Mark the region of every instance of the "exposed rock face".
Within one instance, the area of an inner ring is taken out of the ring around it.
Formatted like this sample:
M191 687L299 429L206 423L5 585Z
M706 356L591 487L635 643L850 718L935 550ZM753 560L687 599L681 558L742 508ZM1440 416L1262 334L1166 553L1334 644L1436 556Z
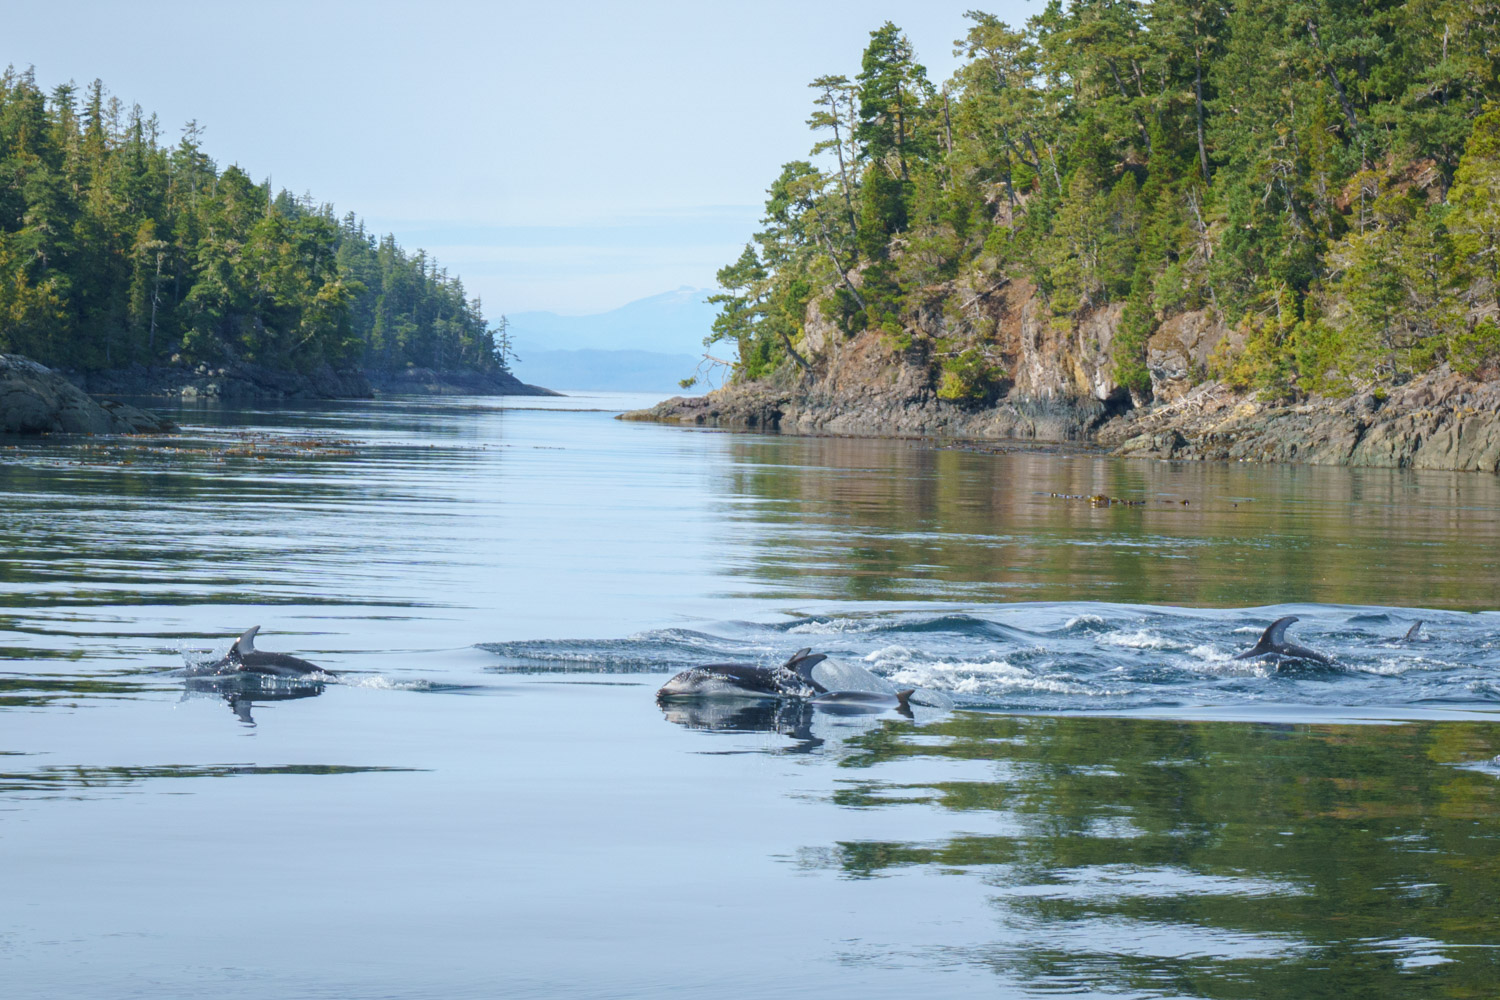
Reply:
M172 423L140 409L113 401L97 402L62 376L40 364L20 356L0 354L0 433L38 434L43 433L115 434L122 433L165 433L176 429Z
M626 414L623 418L726 428L854 436L941 437L964 439L1064 442L1086 440L1091 427L1107 413L1100 400L1027 397L1013 393L991 406L967 406L938 399L926 367L893 364L876 334L865 334L844 343L839 356L822 377L800 378L794 369L782 369L775 378L753 383L735 383L702 397L675 397L647 410Z
M1151 379L1153 396L1157 402L1166 403L1179 399L1206 377L1210 356L1221 343L1227 341L1231 348L1239 346L1243 338L1226 328L1216 316L1207 310L1196 310L1173 316L1164 322L1151 337L1147 346L1147 364Z
M980 405L949 402L937 398L933 363L893 353L875 332L848 338L811 308L802 345L814 365L811 375L787 366L769 380L727 386L703 397L678 397L624 418L793 433L1090 443L1132 457L1325 464L1500 472L1500 383L1474 383L1441 368L1391 392L1387 398L1313 399L1294 405L1269 405L1205 379L1215 349L1239 349L1242 337L1205 309L1168 318L1147 343L1154 402L1136 410L1114 378L1112 351L1123 308L1116 304L1099 308L1072 323L1056 322L1030 284L1017 280L982 292L955 286L936 290L931 308L917 308L910 332L932 344L946 342L983 343L1002 357L1010 376L998 399ZM951 302L968 303L955 317Z
M470 371L437 371L425 368L413 368L395 372L366 372L376 392L384 394L477 395L557 396L562 394L549 389L524 383L508 372L485 373Z
M937 397L932 364L909 355L894 355L879 333L867 331L849 339L822 315L816 302L810 307L801 347L812 359L815 374L808 376L791 367L768 380L727 386L704 397L678 397L625 418L794 433L1068 442L1088 441L1094 426L1129 400L1113 379L1112 344L1122 307L1106 306L1075 325L1056 322L1030 282L1012 281L987 290L961 286L935 290L931 307L915 309L913 334L929 344L952 340L964 343L984 342L1009 372L999 399L985 403L951 402ZM965 302L967 307L950 311L944 302Z

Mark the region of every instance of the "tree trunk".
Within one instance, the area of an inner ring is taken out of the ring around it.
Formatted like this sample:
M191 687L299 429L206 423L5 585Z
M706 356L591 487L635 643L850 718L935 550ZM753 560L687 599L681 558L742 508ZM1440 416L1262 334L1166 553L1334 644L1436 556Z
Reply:
M1316 26L1312 20L1307 20L1306 25L1323 61L1325 71L1335 89L1345 115L1351 129L1358 129L1358 121L1352 104L1343 85L1339 79L1333 66L1323 49Z
M811 372L812 367L793 346L790 338L785 331L779 330L778 333L789 355L804 371Z
M1202 91L1202 80L1201 49L1196 44L1194 48L1195 62L1195 97L1197 141L1200 158L1200 164L1205 185L1210 180L1205 141L1204 110Z
M819 234L823 240L830 259L839 273L844 285L848 288L862 309L868 309L867 304L857 287L853 285L844 266L840 261L831 241L826 232L820 229Z

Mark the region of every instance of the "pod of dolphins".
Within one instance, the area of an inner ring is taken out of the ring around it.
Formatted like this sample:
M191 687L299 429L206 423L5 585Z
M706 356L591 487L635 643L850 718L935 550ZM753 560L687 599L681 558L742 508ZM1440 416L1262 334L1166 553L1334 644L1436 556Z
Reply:
M852 690L831 690L814 678L811 670L828 657L804 647L782 664L770 667L748 663L721 663L691 667L675 675L657 691L658 702L720 698L797 699L830 713L853 713L896 711L911 717L911 699L916 689L901 690L891 694ZM263 651L255 648L258 625L242 633L224 656L207 667L213 676L276 680L336 676L336 672L289 654ZM1288 628L1300 620L1298 616L1285 616L1270 623L1253 647L1234 655L1235 660L1268 660L1277 664L1301 662L1333 666L1333 658L1287 639ZM1418 641L1424 621L1417 620L1397 642Z

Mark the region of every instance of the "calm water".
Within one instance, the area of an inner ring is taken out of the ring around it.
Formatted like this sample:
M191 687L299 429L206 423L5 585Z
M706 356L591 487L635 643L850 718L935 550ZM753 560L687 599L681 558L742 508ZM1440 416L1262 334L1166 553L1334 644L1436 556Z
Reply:
M909 443L732 435L617 422L612 414L643 399L391 400L317 409L185 410L183 436L160 442L89 439L0 442L0 993L7 997L442 997L848 996L1495 997L1500 983L1500 481L1468 475L1120 462L1086 456L934 450ZM917 715L829 716L796 704L655 705L654 688L683 665L729 658L771 662L806 644L931 696ZM342 673L324 683L255 686L187 675L255 623L261 648L294 652ZM1280 671L1231 657L1281 613L1299 614L1293 636L1334 656L1334 668ZM1101 493L1144 503L1098 508L1074 497ZM1420 618L1422 639L1397 641Z

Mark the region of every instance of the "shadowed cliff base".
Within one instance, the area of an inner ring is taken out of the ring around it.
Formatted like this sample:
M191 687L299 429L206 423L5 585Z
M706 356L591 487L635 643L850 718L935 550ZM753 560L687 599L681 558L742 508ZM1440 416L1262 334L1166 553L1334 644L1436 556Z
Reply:
M337 369L324 365L303 373L242 362L217 365L203 363L153 366L135 365L104 371L68 374L72 382L89 393L141 397L161 397L191 399L368 399L380 395L403 394L448 395L559 395L551 390L526 384L507 371L439 370L422 367L385 370L351 368Z

